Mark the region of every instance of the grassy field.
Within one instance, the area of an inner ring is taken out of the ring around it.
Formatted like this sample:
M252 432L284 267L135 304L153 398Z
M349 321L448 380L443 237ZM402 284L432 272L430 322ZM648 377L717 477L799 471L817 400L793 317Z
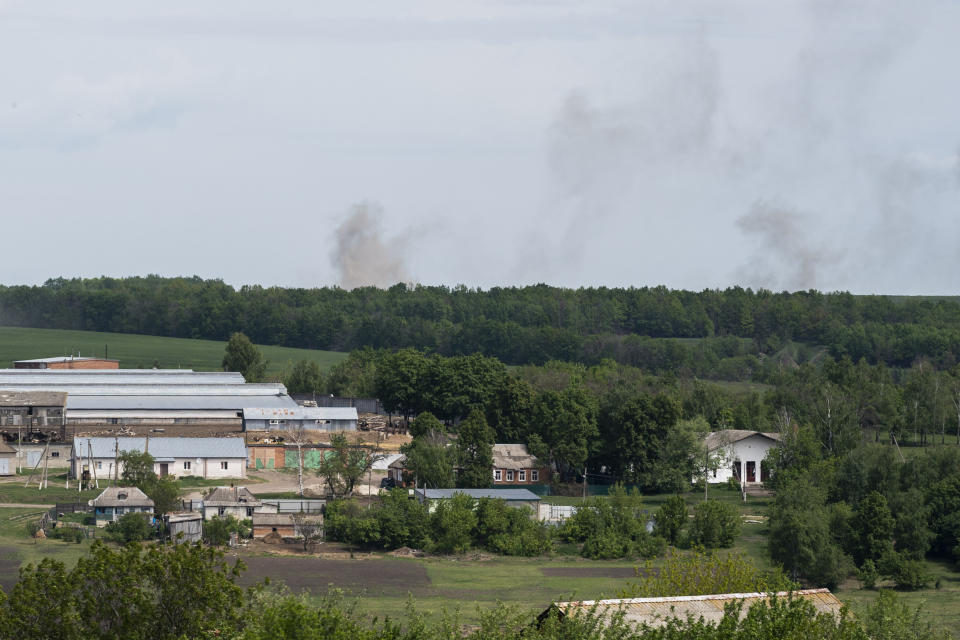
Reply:
M68 355L72 352L85 356L103 356L106 345L109 358L120 360L120 366L126 368L151 368L155 363L162 368L187 368L204 371L219 370L226 346L225 342L127 334L11 327L0 327L0 366L11 367L14 360ZM347 357L346 353L260 345L259 347L268 361L268 375L279 374L288 363L304 359L316 362L324 371Z

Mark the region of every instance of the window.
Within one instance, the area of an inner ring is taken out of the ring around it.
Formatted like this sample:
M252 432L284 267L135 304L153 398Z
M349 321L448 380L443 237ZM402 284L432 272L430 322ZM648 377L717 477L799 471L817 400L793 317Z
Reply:
M539 478L538 477L539 473L538 470L532 470L531 473L531 481L536 482L537 482Z
M494 480L497 481L501 481L502 477L502 471L498 469L494 471Z
M514 480L514 474L513 470L507 470L506 476L506 480L509 482Z
M101 469L103 468L103 464L102 461L97 461L96 466L97 469Z
M220 466L221 469L224 470L228 469L228 464L230 464L226 461L221 461Z
M219 507L218 510L218 515L221 516L225 515L226 511L226 508L224 507Z
M60 456L60 452L56 451L52 452L51 453L51 457L56 458L57 458Z
M269 420L269 422L270 425L279 425L280 423L281 422L277 419L273 419Z
M128 494L124 493L119 493L118 495L118 499L121 500L126 500L128 496Z
M525 470L521 470L517 473L519 473L519 481L526 481L526 472Z
M246 510L246 514L248 517L252 517L254 510L254 508L252 507L247 507Z
M191 468L191 462L189 461L184 461L183 464L183 469L186 470L190 470Z

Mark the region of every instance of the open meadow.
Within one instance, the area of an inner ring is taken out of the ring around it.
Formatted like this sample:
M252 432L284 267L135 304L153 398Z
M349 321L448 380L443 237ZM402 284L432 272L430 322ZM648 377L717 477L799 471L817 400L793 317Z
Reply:
M220 341L84 331L24 328L20 327L0 327L0 367L11 367L14 360L77 354L84 356L103 356L106 349L109 358L119 360L122 368L151 368L155 363L161 368L188 368L200 371L220 370L226 343ZM347 357L347 353L262 345L258 345L268 363L267 376L280 374L286 365L305 359L315 362L325 371Z

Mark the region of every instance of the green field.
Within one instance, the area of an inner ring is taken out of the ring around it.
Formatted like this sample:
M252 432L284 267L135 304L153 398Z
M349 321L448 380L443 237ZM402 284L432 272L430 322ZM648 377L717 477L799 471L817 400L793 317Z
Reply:
M0 367L11 367L14 360L59 356L73 354L104 357L105 350L109 358L118 359L122 368L151 368L155 363L161 368L184 368L202 371L220 370L226 342L127 334L11 327L0 327ZM272 346L258 345L268 362L268 375L277 375L290 363L304 359L316 362L324 371L346 358L347 353Z

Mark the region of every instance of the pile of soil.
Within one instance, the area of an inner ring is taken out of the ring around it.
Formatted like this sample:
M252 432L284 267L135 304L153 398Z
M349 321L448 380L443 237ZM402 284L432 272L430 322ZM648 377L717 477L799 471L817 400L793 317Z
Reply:
M283 544L283 538L277 531L272 531L261 539L263 543L268 544Z
M424 551L417 550L407 547L401 547L387 554L394 557L424 557L425 555Z

